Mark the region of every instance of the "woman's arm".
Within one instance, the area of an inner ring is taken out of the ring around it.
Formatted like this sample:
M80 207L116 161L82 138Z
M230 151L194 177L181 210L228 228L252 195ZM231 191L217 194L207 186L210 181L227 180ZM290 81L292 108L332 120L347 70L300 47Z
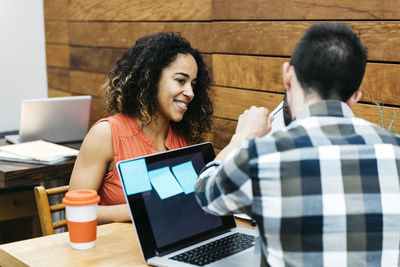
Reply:
M98 191L103 181L103 179L106 173L113 169L114 160L111 129L108 122L101 122L92 127L83 142L78 156L73 169L70 181L70 190L81 189L92 189ZM98 211L98 224L117 221L126 221L130 220L129 210L126 204L120 204L122 205L108 206L99 206Z

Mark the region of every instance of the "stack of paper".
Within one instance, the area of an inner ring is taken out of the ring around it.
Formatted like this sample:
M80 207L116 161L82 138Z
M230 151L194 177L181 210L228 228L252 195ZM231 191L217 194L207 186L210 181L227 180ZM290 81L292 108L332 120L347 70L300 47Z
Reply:
M0 146L0 160L15 161L19 162L34 163L50 165L63 161L69 158L74 157L78 155L79 151L75 149L41 140L36 141L28 142L12 145Z

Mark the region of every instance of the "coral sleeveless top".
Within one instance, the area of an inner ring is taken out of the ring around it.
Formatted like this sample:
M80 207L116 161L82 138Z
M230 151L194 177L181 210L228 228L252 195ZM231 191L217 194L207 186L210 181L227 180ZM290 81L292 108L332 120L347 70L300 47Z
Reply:
M106 121L110 124L112 133L112 141L114 153L114 166L113 170L105 175L103 182L98 192L101 199L99 205L114 205L126 203L124 195L116 167L116 163L120 160L152 154L157 152L157 146L154 140L147 135L146 134L132 117L124 114L117 114L100 120L96 123ZM169 150L183 147L189 145L185 138L175 133L170 126L167 137L165 141L165 147Z

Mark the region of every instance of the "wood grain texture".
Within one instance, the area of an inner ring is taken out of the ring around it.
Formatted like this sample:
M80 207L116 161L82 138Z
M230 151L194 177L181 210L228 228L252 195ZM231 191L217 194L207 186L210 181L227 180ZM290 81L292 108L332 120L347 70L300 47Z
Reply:
M232 120L236 120L241 113L252 105L259 106L263 106L271 110L275 108L283 98L282 94L248 90L214 86L213 88L215 93L214 100L215 109L214 116L219 118L223 118ZM357 103L353 108L355 115L363 118L374 123L376 123L379 117L379 113L376 104ZM392 117L393 111L394 110L400 111L400 108L394 107L388 107L384 106L383 108L386 120Z
M69 69L53 67L48 67L47 70L48 87L54 89L58 89L66 91L69 91Z
M69 185L54 187L46 190L44 186L37 186L34 188L34 192L36 203L37 208L40 221L42 233L43 236L49 235L53 235L55 233L54 230L67 225L67 221L65 220L65 216L61 216L61 218L52 218L52 214L59 211L65 211L65 204L63 204L61 200L69 189ZM49 199L54 199L58 197L58 201L54 202L49 202ZM59 221L52 221L57 220Z
M5 252L4 250L0 249L0 262L5 266L22 267L29 267L29 265L27 265L24 263L20 261L15 257Z
M71 159L52 165L42 165L17 162L0 161L0 187L11 187L15 185L18 185L38 183L46 181L50 179L59 179L63 181L69 181L73 165L74 165L75 159ZM62 144L75 149L80 150L81 142L77 142L73 143L66 143ZM0 146L8 144L4 139L0 139Z
M175 0L171 1L125 0L104 1L100 0L44 0L46 27L49 96L57 96L90 94L94 96L91 114L92 123L105 116L100 87L104 82L107 74L127 48L131 47L138 38L155 32L166 31L179 32L191 42L192 46L205 53L204 58L213 75L216 124L207 138L223 145L227 138L221 136L234 129L235 121L242 111L253 105L264 106L272 110L281 100L283 90L281 74L282 64L288 60L295 46L303 34L311 25L325 21L346 20L359 36L368 49L369 60L382 63L368 63L365 77L361 86L363 93L362 101L367 102L379 101L391 105L400 105L400 34L400 0L373 0L360 2L344 0L284 0L280 1L262 0L233 1L227 0ZM359 104L355 108L355 113L376 122L377 112L374 105ZM387 117L393 110L385 107Z
M52 43L67 44L68 42L68 23L65 21L58 21L46 20L45 25L45 34L46 42L48 43Z
M126 50L125 48L104 48L82 47L77 47L71 46L70 49L71 64L71 68L77 70L84 70L88 71L97 72L108 73L114 67L117 62L122 56Z
M35 186L34 191L35 199L41 226L42 234L43 236L47 235L51 235L54 234L54 228L52 225L52 218L49 204L48 196L44 187L42 186Z
M216 149L222 149L229 144L230 140L235 132L237 121L230 120L218 118L213 118L213 122L215 129L214 135L213 144Z
M147 23L135 22L131 23L121 22L117 23L113 22L102 23L72 22L69 25L69 37L71 45L105 47L112 47L127 48L132 46L135 42L140 37L158 32L178 32L190 42L192 46L203 52L213 52L213 47L211 46L212 40L210 37L211 27L211 23L206 22L204 23L199 22L195 23L169 23L151 22Z
M202 53L202 56L205 63L212 78L213 75L212 68L212 54L208 54Z
M300 21L284 21L262 22L248 22L216 22L212 24L214 40L214 52L277 56L290 56L301 37L308 28L312 25L320 22ZM360 37L365 46L368 48L368 56L369 60L384 61L400 61L400 35L396 33L400 32L400 22L394 21L363 21L361 22L350 22L348 23Z
M105 106L102 97L94 97L92 98L91 113L90 117L91 123L98 121L96 120L98 120L107 116Z
M214 86L214 95L213 99L214 103L214 116L224 118L236 120L241 113L252 106L262 106L267 108L272 111L283 99L283 94L269 93L264 92L230 88Z
M232 120L220 118L213 118L213 134L214 132L213 144L216 149L223 149L229 142L232 136L235 132L237 122L236 120ZM360 117L373 123L381 126L379 118L379 113L375 105L365 104L360 103L355 105L353 109L355 116ZM395 109L399 115L400 108L384 107L384 123L386 129L389 126L392 120L393 116L393 112ZM397 133L400 133L400 118L395 121L394 125Z
M16 192L4 193L0 195L0 201L1 205L0 214L0 221L8 220L25 217L32 216L38 213L37 212L33 192L33 188L28 190L18 191Z
M125 48L120 49L118 48L105 48L83 47L78 47L70 46L70 59L71 69L88 71L95 72L108 73L114 67L116 63L122 56L126 50Z
M72 94L70 92L56 89L49 88L48 91L48 97L63 97L72 96Z
M249 0L243 1L221 0L214 0L213 3L212 15L214 20L308 20L318 20L325 19L332 20L345 19L352 20L356 19L360 20L373 19L398 19L400 16L400 2L396 0L371 0L362 2L351 0L283 0L279 1L271 0Z
M66 20L67 18L67 4L68 0L45 0L43 1L44 9L44 14L45 20Z
M382 103L396 105L400 105L400 64L386 64L368 63L366 69L365 76L361 85L361 89L363 93L362 101L374 102L378 100Z
M13 186L17 185L30 184L45 181L52 179L69 179L75 160L71 159L61 163L53 165L46 166L34 164L11 162L0 161L0 186L5 187Z
M350 22L349 24L354 30L358 35L363 43L366 47L368 51L368 60L385 61L393 62L400 61L400 21L369 21L367 22Z
M65 45L46 44L46 54L47 66L60 67L68 68L70 67L69 56L69 46Z
M377 106L369 104L357 103L352 109L356 117L360 117L371 122L380 126L382 126L379 119L379 114ZM396 111L398 115L400 112L400 108L396 107L385 107L384 105L383 110L383 123L385 126L385 128L387 128L392 120L393 116L393 112ZM394 121L394 125L397 130L395 131L400 134L400 117L399 117Z
M68 20L90 20L113 21L194 21L211 20L211 0L176 0L172 1L158 0L149 1L143 0L115 0L111 1L95 0L70 0L68 6Z
M93 72L108 73L115 66L117 62L123 55L128 48L112 48L92 47L88 47L70 46L70 61L71 69L78 70L88 71ZM203 54L203 58L207 66L211 68L212 63L211 54Z
M313 23L301 21L302 22L281 22L277 21L273 22L217 22L213 23L213 36L218 36L213 42L214 52L246 54L270 55L281 56L290 56L300 38L303 34Z
M133 227L131 223L113 223L97 226L97 238L95 248L84 250L75 250L71 248L69 239L68 232L36 238L0 245L0 259L6 259L10 266L88 266L109 267L116 266L120 267L125 266L137 266L144 267L148 266L143 259L140 253L140 247Z
M87 72L79 71L70 71L71 91L72 93L89 95L102 97L103 95L102 85L103 85L108 77L104 74Z
M211 131L205 134L204 137L204 142L209 142L214 143L214 133L211 129Z
M264 57L250 56L230 55L212 54L212 64L214 84L220 86L244 88L277 92L282 92L284 91L282 83L282 64L290 60L287 58L280 58Z
M284 93L282 82L282 66L284 62L288 62L289 58L279 58L252 56L229 55L213 54L212 59L214 74L214 84L218 86L234 87ZM360 88L363 92L363 96L362 101L372 103L379 99L382 103L395 105L400 103L400 89L398 85L400 84L400 65L396 64L368 63L363 81Z

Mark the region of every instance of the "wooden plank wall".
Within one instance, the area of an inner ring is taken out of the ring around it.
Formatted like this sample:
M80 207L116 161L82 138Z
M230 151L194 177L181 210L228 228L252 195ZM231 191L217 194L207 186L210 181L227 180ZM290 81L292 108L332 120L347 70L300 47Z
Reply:
M59 96L89 94L94 96L91 120L93 122L104 116L100 86L105 80L106 74L125 50L133 44L138 37L160 31L178 31L204 53L206 60L212 69L215 111L213 131L209 138L218 150L224 147L234 131L238 115L245 109L252 105L265 106L271 110L282 100L283 92L281 69L283 62L288 61L296 44L307 28L314 23L336 21L347 22L357 32L368 49L369 60L365 77L362 86L363 94L362 102L353 109L357 115L377 123L379 116L376 106L372 103L377 100L385 103L385 117L388 122L394 110L399 110L400 102L399 86L400 80L400 2L396 0L369 0L362 3L354 0L247 0L243 1L221 0L114 0L110 1L96 0L44 0L49 96ZM400 128L400 122L395 125Z
M106 79L106 75L127 48L133 45L137 38L160 31L170 31L181 32L193 45L205 53L207 60L211 66L211 54L212 48L209 34L211 23L211 1L183 0L166 1L162 0L145 1L141 0L116 0L112 1L94 0L45 0L44 4L48 79L49 97L90 94L93 98L91 118L92 123L105 115L102 100L103 93L100 88Z

